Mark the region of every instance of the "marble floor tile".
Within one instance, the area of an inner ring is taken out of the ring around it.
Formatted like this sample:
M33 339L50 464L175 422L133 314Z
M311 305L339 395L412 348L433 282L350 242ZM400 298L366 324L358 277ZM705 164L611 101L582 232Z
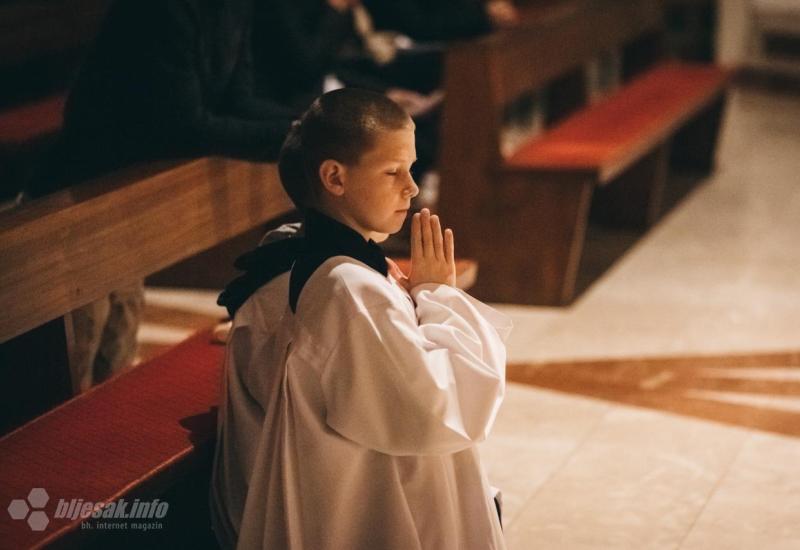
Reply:
M537 549L675 549L681 543L709 498L739 452L748 434L745 430L630 407L616 406L603 419L559 471L555 472L507 526L506 539L510 550Z
M681 546L681 550L705 550L710 548L743 549L795 550L800 548L800 439L760 433L754 433L746 440L740 453L729 469Z
M490 437L481 446L481 453L491 484L502 490L504 523L508 525L514 521L522 506L547 479L564 464L613 406L603 401L591 399L580 399L548 390L510 383L507 387L505 399Z

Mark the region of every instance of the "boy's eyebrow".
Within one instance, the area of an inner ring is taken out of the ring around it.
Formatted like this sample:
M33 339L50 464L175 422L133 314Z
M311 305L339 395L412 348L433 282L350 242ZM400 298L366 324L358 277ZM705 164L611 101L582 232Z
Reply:
M395 159L388 159L384 162L389 163L401 163L405 161L405 159L397 158L393 158ZM416 163L418 159L419 158L415 157L411 160L411 164Z

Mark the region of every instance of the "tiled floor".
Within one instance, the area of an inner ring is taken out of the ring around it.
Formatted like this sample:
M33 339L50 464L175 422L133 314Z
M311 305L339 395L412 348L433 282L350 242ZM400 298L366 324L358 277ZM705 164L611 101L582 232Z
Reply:
M509 549L800 549L800 97L750 89L733 91L723 129L717 171L640 240L569 309L501 306L516 322L509 346L509 384L506 400L492 435L481 448L492 480L504 492L506 533ZM148 318L158 321L145 326L140 334L143 355L153 354L197 326L212 324L225 313L213 305L215 294L149 289Z

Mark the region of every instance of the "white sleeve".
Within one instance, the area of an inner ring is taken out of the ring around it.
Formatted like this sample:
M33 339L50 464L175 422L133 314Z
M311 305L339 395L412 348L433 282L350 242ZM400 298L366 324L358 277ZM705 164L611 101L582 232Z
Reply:
M326 423L343 436L361 445L388 454L399 455L447 454L463 450L486 438L493 424L504 394L506 353L503 339L510 329L510 322L504 316L458 290L445 285L428 284L416 287L412 292L416 305L416 314L387 300L368 307L359 307L347 313L346 329L339 334L340 340L323 367L321 381L327 409Z

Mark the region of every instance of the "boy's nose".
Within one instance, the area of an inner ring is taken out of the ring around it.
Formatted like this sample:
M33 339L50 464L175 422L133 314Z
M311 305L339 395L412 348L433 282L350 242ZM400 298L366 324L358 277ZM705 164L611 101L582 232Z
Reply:
M409 175L408 181L409 185L406 188L404 194L412 198L416 197L419 193L419 188L412 176Z

